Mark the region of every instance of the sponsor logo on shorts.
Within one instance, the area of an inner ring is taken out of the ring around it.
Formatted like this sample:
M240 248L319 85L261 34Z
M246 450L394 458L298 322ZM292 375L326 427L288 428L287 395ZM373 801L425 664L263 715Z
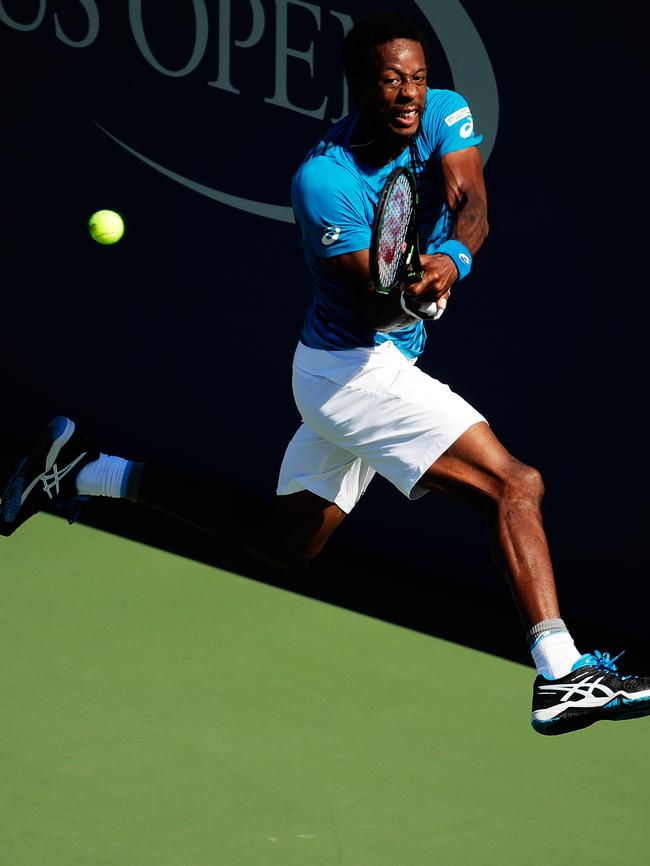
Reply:
M322 237L322 241L323 245L329 246L333 243L339 238L341 231L340 227L336 226L329 226L326 230Z
M445 118L445 123L450 127L462 119L470 115L470 108L467 106L465 106Z

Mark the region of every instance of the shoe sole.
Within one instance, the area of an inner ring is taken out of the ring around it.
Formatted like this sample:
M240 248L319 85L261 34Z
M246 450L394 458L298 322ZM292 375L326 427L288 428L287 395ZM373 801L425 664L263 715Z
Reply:
M544 721L532 719L530 724L537 733L549 736L558 735L584 729L599 721L621 721L650 716L650 699L644 698L636 702L618 697L599 708L591 708L581 713L569 713Z
M62 449L72 437L76 428L75 422L63 416L57 416L48 424L49 434L46 440L41 444L28 456L22 459L5 489L0 507L0 520L9 525L2 528L10 530L1 534L9 534L21 524L12 527L16 520L23 505L34 488L53 467ZM39 461L44 468L33 479L25 489L25 485L29 476L29 467L30 463L38 465ZM48 490L48 496L52 497Z

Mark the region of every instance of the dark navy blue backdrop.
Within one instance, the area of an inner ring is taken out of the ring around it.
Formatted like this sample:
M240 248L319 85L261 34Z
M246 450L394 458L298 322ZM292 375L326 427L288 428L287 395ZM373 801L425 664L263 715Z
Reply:
M287 0L198 0L164 4L94 0L4 0L0 4L0 68L2 76L2 427L5 434L24 440L53 413L71 413L99 438L104 450L206 473L220 471L271 497L284 445L299 421L290 392L290 362L310 290L293 223L287 221L289 178L306 150L346 108L337 51L345 28L374 4L340 0L333 6ZM642 50L631 9L578 11L555 2L530 10L515 2L442 1L384 5L414 15L431 36L431 83L461 90L472 102L478 125L491 130L484 148L492 232L470 278L458 288L444 320L429 327L430 341L422 366L476 404L513 454L541 468L547 483L546 517L566 612L642 637L647 588L646 507L648 419L642 347L646 340L644 163ZM432 496L412 505L379 478L339 534L352 547L485 588L504 591L490 560L478 517ZM115 208L125 216L127 233L118 245L104 249L88 237L86 219L98 208Z

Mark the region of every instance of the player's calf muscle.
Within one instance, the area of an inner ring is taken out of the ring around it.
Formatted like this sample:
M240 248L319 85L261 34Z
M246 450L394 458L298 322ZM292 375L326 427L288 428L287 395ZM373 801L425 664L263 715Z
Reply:
M327 501L306 490L292 495L278 497L274 511L269 522L265 524L262 530L260 551L261 555L278 565L292 571L302 570L319 554L335 530L344 519L345 513L335 504Z

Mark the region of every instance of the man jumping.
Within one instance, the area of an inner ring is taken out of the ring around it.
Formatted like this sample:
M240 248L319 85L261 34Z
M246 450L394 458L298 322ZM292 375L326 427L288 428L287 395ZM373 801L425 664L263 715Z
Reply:
M486 195L477 135L469 106L458 93L427 87L427 54L424 36L410 20L389 14L360 19L344 40L343 65L358 111L337 123L309 153L292 180L292 202L314 291L294 358L293 389L303 422L287 448L280 472L277 500L271 514L252 497L221 484L178 478L168 471L100 453L69 418L54 418L33 451L15 466L0 507L0 534L8 536L30 516L49 505L97 495L131 498L230 539L257 555L284 567L299 568L315 556L364 493L376 471L412 500L434 491L477 508L486 516L495 562L513 590L538 674L533 687L532 726L541 734L559 734L586 727L601 719L623 719L650 714L650 679L621 675L607 653L580 654L560 615L550 555L540 511L544 488L539 472L515 459L498 440L482 415L461 397L414 366L427 339L420 305L435 303L439 311L451 303L461 280L467 276L488 232ZM386 177L397 166L411 167L418 180L420 204L418 227L424 277L404 292L376 293L369 270L369 248L375 208Z

